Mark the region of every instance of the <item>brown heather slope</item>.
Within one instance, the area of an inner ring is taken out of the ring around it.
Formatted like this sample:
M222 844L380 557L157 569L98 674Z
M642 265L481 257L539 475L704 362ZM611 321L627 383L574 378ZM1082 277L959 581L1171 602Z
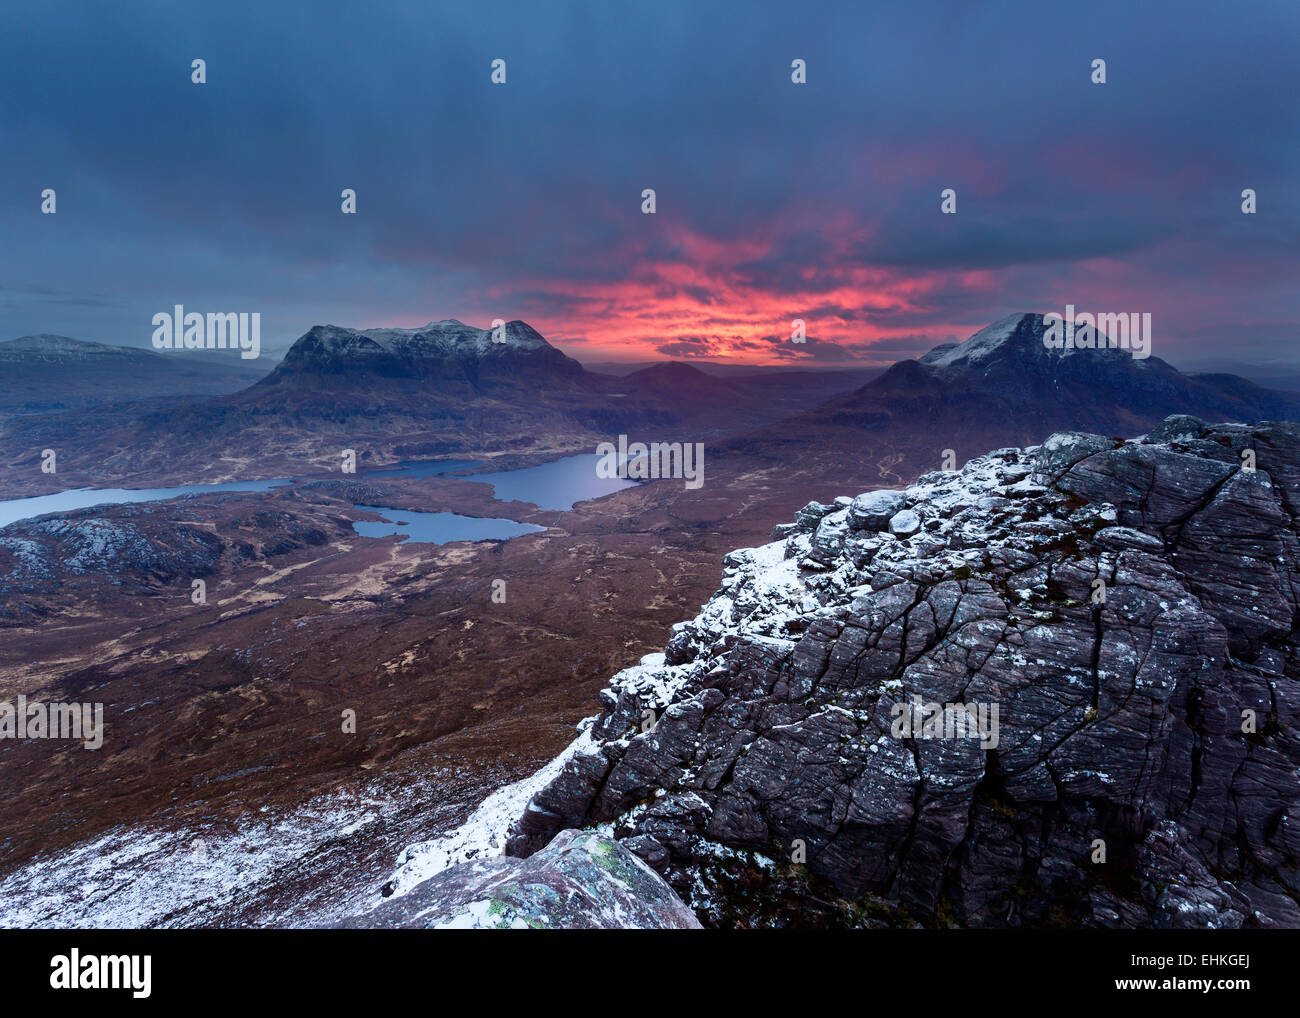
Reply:
M384 481L381 492L338 483L89 510L70 515L129 522L162 544L177 530L196 528L214 536L221 550L208 579L208 604L189 603L190 575L59 578L47 591L24 594L26 618L9 618L0 630L0 697L105 703L106 742L98 752L44 739L1 745L0 792L10 804L0 842L0 872L121 825L151 820L172 825L290 809L329 789L351 787L393 765L413 775L454 767L458 779L413 808L404 827L378 846L374 874L384 872L402 845L449 823L494 787L527 774L570 741L573 724L596 710L596 696L610 673L661 647L672 623L694 611L717 586L722 555L738 543L759 544L802 496L767 474L712 479L698 492L669 481L643 485L561 514L512 504L509 514L549 530L504 542L431 546L357 537L346 525L361 497L392 506L501 515L484 486L462 480ZM343 735L339 718L346 707L358 711L358 734ZM507 603L491 602L492 580L507 580Z

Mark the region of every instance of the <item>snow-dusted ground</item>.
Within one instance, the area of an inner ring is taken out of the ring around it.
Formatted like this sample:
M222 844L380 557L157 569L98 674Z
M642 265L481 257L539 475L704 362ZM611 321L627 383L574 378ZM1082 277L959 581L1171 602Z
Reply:
M240 907L240 898L264 891L298 862L331 839L345 838L394 809L395 802L341 795L322 797L283 817L252 816L225 830L202 825L170 830L149 826L117 828L100 837L38 860L0 880L0 927L134 928L176 925L193 926ZM272 900L266 925L289 924L293 911L276 907Z
M31 862L0 878L0 928L131 928L229 926L290 927L325 925L363 914L384 900L381 885L398 897L451 865L500 856L510 824L521 816L533 794L550 782L573 755L592 750L589 718L578 726L579 734L564 752L529 776L490 793L462 824L435 838L406 844L385 886L383 876L391 871L382 865L401 835L428 828L431 803L438 802L444 775L432 774L415 783L407 777L373 784L360 794L339 792L318 797L301 807L278 815L267 810L224 824L139 825L116 828L101 836ZM652 654L614 679L632 686L662 682L663 654ZM674 690L662 688L659 696L667 703ZM464 803L442 802L444 812Z
M493 792L461 826L438 838L410 845L399 856L396 869L388 885L393 897L405 894L421 882L458 863L498 856L503 852L509 825L521 816L531 796L554 778L573 755L593 749L589 733L590 718L579 726L580 734L560 755L530 776ZM375 899L370 905L378 904L382 899Z
M446 770L395 770L356 789L320 795L298 808L277 812L267 809L228 821L194 823L157 821L116 828L70 848L38 858L0 878L0 928L123 928L231 926L282 927L327 925L362 912L379 899L379 888L391 871L395 852L423 833L453 822L482 799L486 788ZM489 788L494 775L484 774Z

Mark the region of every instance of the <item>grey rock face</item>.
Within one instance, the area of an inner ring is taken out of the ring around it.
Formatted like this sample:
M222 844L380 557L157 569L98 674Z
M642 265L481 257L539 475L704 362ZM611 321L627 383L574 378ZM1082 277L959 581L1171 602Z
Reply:
M1153 442L1187 441L1200 438L1207 433L1208 427L1204 421L1194 416L1183 414L1177 414L1170 416L1148 434L1147 440Z
M342 925L370 928L481 929L699 929L700 923L669 886L622 843L589 833L567 830L557 835L545 849L525 860L502 858L463 863L449 868L401 895Z
M849 526L846 510L839 510L824 517L818 525L811 542L811 553L819 560L825 563L833 562L842 550L846 538L849 532Z
M601 824L663 874L701 915L730 922L749 905L722 902L705 876L721 858L746 860L770 900L791 901L808 880L818 880L822 905L870 901L924 922L982 926L1300 926L1300 641L1295 624L1300 603L1300 425L1193 425L1175 420L1167 442L1055 434L1034 451L1000 450L949 474L929 474L904 495L920 527L893 535L856 531L851 503L847 539L819 539L831 506L786 541L730 555L722 587L693 621L678 627L663 666L631 668L614 678L594 728L598 749L574 757L513 827L506 852L527 857L565 827ZM640 728L645 707L660 720L648 733ZM931 706L955 705L926 728ZM1254 450L1256 470L1242 469L1244 449Z
M828 505L813 501L806 505L795 513L795 525L798 530L805 532L814 531L823 517L835 509L834 505Z
M893 516L905 507L906 497L902 492L891 490L877 490L860 495L852 500L849 509L849 517L854 530L884 530Z
M1115 447L1118 443L1100 436L1078 432L1059 432L1049 437L1040 447L1035 457L1033 479L1038 483L1051 483L1077 462L1096 453Z
M1144 550L1158 552L1164 549L1163 541L1159 538L1127 527L1107 527L1097 532L1094 540L1103 547L1117 551L1128 549Z
M918 514L911 510L902 510L894 515L889 522L889 531L897 537L906 537L916 533L920 528L921 520Z

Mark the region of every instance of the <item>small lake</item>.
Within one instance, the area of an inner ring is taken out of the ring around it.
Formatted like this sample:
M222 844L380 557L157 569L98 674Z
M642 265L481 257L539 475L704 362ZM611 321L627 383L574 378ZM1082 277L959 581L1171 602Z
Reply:
M547 510L569 510L576 502L597 498L631 486L637 482L616 478L607 479L596 477L597 454L579 454L533 467L470 476L464 479L492 484L497 500L529 502ZM260 492L291 484L294 479L282 478L268 480L141 489L79 489L39 496L0 501L0 529L19 520L95 506L157 501L187 496L227 492ZM449 512L424 513L386 507L355 506L382 515L384 522L354 522L355 532L364 537L405 536L410 542L441 543L456 541L502 540L546 529L501 518L475 518ZM471 460L408 461L359 475L366 478L393 477L420 479L462 471L481 465Z
M544 527L496 518L472 518L449 512L430 513L380 507L357 505L356 509L377 513L383 517L383 522L355 521L352 528L360 535L366 537L400 536L408 538L410 542L442 544L457 541L503 540L529 533L544 531Z
M569 511L578 502L601 497L637 485L636 481L619 478L600 478L595 469L601 457L593 453L574 455L536 466L501 472L472 475L465 480L491 483L497 500L532 502L540 509Z
M505 471L466 475L462 480L492 484L497 500L530 502L540 509L568 511L578 502L601 497L633 486L638 482L620 478L600 478L596 469L601 457L593 453L573 455L535 466ZM444 475L480 466L478 462L451 460L438 461L408 461L364 473L365 478L394 477L417 479Z
M290 478L258 481L191 485L166 488L132 489L101 489L85 488L38 496L0 501L0 528L21 520L51 513L60 513L93 506L134 503L164 500L183 496L227 492L260 492L291 484Z

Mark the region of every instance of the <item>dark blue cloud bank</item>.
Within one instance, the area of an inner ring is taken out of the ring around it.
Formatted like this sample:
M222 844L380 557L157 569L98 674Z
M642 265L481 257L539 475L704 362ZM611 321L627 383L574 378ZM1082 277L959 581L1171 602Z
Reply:
M958 336L1013 310L1091 309L1153 312L1156 353L1176 362L1228 356L1259 362L1289 360L1300 337L1297 64L1300 4L1274 3L903 4L819 3L560 3L536 2L331 4L7 4L0 16L0 287L1 337L48 332L147 346L152 315L179 302L198 311L261 311L265 347L282 347L315 323L414 325L435 318L526 318L579 357L716 356L779 361L791 318L804 317L813 340L794 356L819 363L895 359ZM941 189L957 191L958 215L939 214ZM340 213L342 188L357 190L358 215ZM41 215L42 189L57 190L57 214ZM807 60L807 85L791 83L792 59ZM1257 191L1258 213L1241 214L1242 189ZM507 60L506 84L490 82L492 59ZM657 214L641 214L641 191L656 190ZM1107 84L1092 84L1090 63L1107 60ZM207 84L191 83L192 59L206 60Z

